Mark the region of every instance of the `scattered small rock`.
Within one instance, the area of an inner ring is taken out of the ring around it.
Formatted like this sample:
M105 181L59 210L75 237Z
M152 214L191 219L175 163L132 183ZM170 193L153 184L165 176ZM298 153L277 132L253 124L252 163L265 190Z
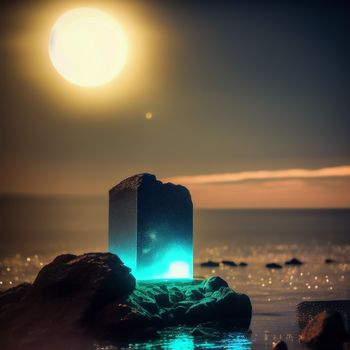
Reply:
M202 268L203 267L219 267L220 263L219 265L219 262L217 262L209 260L210 261L204 262L203 262L200 264Z
M315 316L306 326L301 333L300 338L300 342L306 345L312 349L323 350L342 350L344 343L347 338L347 334L342 316L339 312L333 311L334 312L323 311Z
M222 260L222 264L227 266L236 267L237 265L234 261L228 260Z
M272 350L288 350L287 344L283 341L281 340L273 344Z
M296 258L292 258L292 259L285 262L285 265L289 265L298 266L303 265L303 262Z
M276 269L280 269L283 267L279 264L275 263L269 263L265 265L267 267L265 268Z
M329 258L327 258L327 260L326 258L324 262L327 264L337 263L336 262L336 260Z

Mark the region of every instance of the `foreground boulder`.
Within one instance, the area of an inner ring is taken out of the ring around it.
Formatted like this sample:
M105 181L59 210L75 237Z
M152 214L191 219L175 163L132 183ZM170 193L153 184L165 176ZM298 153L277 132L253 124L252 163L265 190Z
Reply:
M298 304L296 310L297 315L297 319L300 329L304 329L306 326L315 316L324 311L332 312L335 311L340 313L344 319L346 328L350 331L350 300L332 300L328 301L305 301Z
M0 294L0 343L8 349L61 349L76 342L83 345L84 350L97 339L102 339L113 343L125 340L130 341L149 339L157 336L157 330L164 327L182 324L195 327L204 324L209 327L218 327L230 330L239 328L245 330L249 328L252 312L251 302L247 295L235 293L221 277L212 277L204 281L140 283L136 286L135 278L131 275L130 271L117 256L109 253L91 253L78 256L69 254L59 256L40 271L33 284L23 284L8 290Z
M307 325L303 330L300 336L300 342L307 345L309 348L317 350L342 350L345 342L347 338L347 334L341 314L338 312L331 312L323 311L314 317Z
M36 337L47 337L64 334L76 334L77 330L81 330L93 320L97 311L110 302L127 297L133 291L136 282L130 271L117 256L109 253L90 253L79 256L68 254L59 256L41 270L33 284L23 284L7 291L0 296L0 338L10 343L16 342L23 339L27 341Z

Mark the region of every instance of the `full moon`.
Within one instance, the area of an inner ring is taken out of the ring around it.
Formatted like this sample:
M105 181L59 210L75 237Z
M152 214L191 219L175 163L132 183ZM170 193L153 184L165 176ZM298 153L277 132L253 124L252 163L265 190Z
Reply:
M56 70L68 81L74 84L85 87L95 87L103 85L114 79L122 70L126 62L128 51L127 39L122 29L114 18L108 14L95 8L77 8L68 11L58 18L51 31L49 45L49 55L52 63Z

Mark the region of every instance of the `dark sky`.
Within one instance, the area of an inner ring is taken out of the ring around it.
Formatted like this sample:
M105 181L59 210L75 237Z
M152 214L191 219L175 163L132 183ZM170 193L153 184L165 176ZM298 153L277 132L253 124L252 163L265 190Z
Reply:
M113 2L71 1L65 4L61 1L12 1L2 8L1 32L1 151L2 192L57 193L100 193L123 177L143 171L156 173L160 177L273 169L303 168L310 169L350 164L349 110L350 98L350 18L349 1L172 1ZM128 64L120 77L104 90L95 92L72 86L62 80L50 65L49 58L42 54L41 41L59 10L72 7L105 5L113 7L133 40ZM154 117L150 122L145 119L146 111L153 111Z

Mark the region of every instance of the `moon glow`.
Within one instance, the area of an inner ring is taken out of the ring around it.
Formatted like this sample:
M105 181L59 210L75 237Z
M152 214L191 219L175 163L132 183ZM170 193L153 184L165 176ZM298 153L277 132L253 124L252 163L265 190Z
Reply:
M94 8L78 8L66 12L57 20L53 27L50 35L49 50L50 59L53 65L60 75L68 81L74 84L85 87L95 87L103 85L114 79L122 70L126 62L128 51L127 39L122 29L113 17L104 12Z

